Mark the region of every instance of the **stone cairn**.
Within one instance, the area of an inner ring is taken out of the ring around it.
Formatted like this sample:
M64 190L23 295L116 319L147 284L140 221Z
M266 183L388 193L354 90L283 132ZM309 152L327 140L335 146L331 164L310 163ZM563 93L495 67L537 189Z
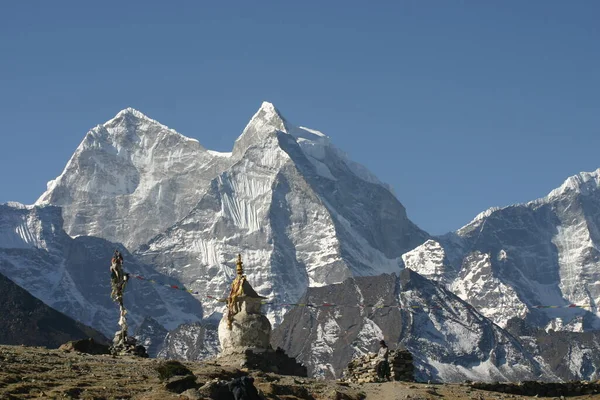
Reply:
M377 375L376 367L378 362L376 353L370 353L358 358L353 359L344 370L341 380L345 382L358 383L362 383L379 382L380 380ZM414 371L412 354L406 350L401 349L389 352L388 361L390 365L391 375L391 379L395 381L405 381L414 382Z
M307 369L293 358L287 356L283 350L279 348L274 351L270 343L272 327L270 321L261 311L262 301L267 298L257 294L248 281L243 271L243 264L239 253L236 267L237 276L232 283L230 293L226 300L227 304L227 310L220 322L218 329L219 340L221 345L221 352L216 361L222 365L232 365L269 372L273 372L284 375L307 376Z
M129 279L129 274L125 273L123 269L123 258L118 249L111 261L111 265L110 269L111 275L111 298L118 303L120 311L120 317L118 323L121 328L116 332L113 340L113 344L108 348L112 355L134 355L142 357L148 357L146 350L143 346L137 344L137 339L128 335L128 327L126 317L127 313L123 301L124 290Z

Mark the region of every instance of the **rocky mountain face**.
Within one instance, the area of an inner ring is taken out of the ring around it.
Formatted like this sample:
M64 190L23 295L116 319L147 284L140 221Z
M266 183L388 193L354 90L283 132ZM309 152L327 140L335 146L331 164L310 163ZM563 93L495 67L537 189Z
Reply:
M528 352L537 360L542 360L554 374L565 381L584 380L596 381L600 376L598 368L600 364L600 331L579 332L557 331L540 329L533 326L521 319L514 318L508 321L506 329L521 342Z
M199 361L214 357L218 355L220 351L220 347L216 325L209 323L197 323L183 324L169 332L165 338L160 351L157 355L159 358L195 361Z
M115 248L119 248L125 256L124 270L161 282L179 284L176 280L162 276L150 267L142 264L121 246L99 238L85 236L73 238L64 232L60 208L52 206L26 206L14 204L0 206L0 272L46 304L74 319L101 332L111 338L119 327L117 323L119 318L118 306L110 299L110 259ZM170 289L132 278L126 287L125 304L129 312L128 319L132 332L146 316L151 316L163 326L171 330L183 322L199 321L202 317L201 304L186 292L177 292L177 296L171 296Z
M158 353L163 347L164 340L169 332L165 327L151 317L146 317L136 328L134 336L138 343L146 348L147 354L151 357L156 357Z
M471 306L440 286L406 268L398 276L386 274L374 277L351 278L342 283L319 288L310 288L301 302L316 305L312 307L299 307L287 313L283 322L274 332L273 343L299 359L309 368L309 374L331 378L338 377L351 359L369 352L377 352L379 340L385 339L392 350L402 345L413 354L416 379L448 382L469 380L490 381L541 379L553 377L545 367L526 352L515 338L480 314Z
M596 330L600 325L597 313L597 306L600 296L600 169L590 173L582 173L569 178L564 184L545 197L528 203L487 210L461 229L433 240L403 256L406 266L440 282L501 326L505 326L512 317L523 318L536 327L558 331L581 331ZM588 307L568 307L571 305L584 305Z
M0 273L0 333L0 344L39 346L51 348L57 348L67 341L92 338L99 343L107 343L108 339L99 332L82 324L51 308Z

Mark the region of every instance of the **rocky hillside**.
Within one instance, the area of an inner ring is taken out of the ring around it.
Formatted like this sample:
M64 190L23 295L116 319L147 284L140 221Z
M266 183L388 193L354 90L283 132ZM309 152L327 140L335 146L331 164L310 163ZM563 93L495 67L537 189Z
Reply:
M538 360L542 360L554 373L564 381L579 380L595 381L600 377L597 365L600 365L600 331L578 332L543 330L530 325L523 320L515 318L508 322L506 329L521 342L528 353Z
M107 338L99 332L82 324L51 308L33 296L0 273L0 344L6 344L36 346L41 346L49 348L57 348L62 344L71 340L85 339L90 337L99 343L108 342Z
M523 399L532 397L554 399L564 396L578 395L577 400L597 398L600 386L596 383L546 384L526 381L522 384L486 384L474 383L452 384L435 384L404 382L394 382L363 384L350 384L332 381L324 381L221 366L210 362L200 363L184 362L181 369L165 368L164 362L158 360L73 353L36 347L0 346L0 398L9 400L41 398L80 399L122 399L145 400L186 399L208 399L233 400L233 396L226 388L226 384L237 377L248 376L254 378L254 385L262 399L269 400L351 400L444 399L448 400L469 399Z
M421 381L427 380L448 382L470 380L486 381L538 379L555 380L555 376L526 352L515 338L478 313L475 309L442 287L435 284L409 269L404 269L399 276L387 275L350 279L341 284L309 289L302 301L313 307L299 307L289 312L273 336L273 343L283 348L291 355L295 356L307 366L311 375L330 378L339 377L343 369L352 358L377 349L379 340L383 337L392 349L402 345L413 354L416 378Z

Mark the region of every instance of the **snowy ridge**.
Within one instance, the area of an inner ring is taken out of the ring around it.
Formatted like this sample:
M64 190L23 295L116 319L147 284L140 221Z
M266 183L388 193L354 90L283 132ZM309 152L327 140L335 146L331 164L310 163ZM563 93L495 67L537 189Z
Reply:
M2 205L17 209L30 209L34 206L30 205L25 205L19 202L9 201L5 203L0 203L0 206L3 206Z
M480 213L470 222L466 225L458 229L457 233L461 234L466 230L478 227L482 221L489 217L494 213L510 207L517 207L521 206L530 207L537 207L560 199L565 196L574 194L593 195L600 189L600 168L591 172L581 172L566 179L558 188L554 189L545 196L525 203L517 203L511 206L499 207L492 207Z
M492 207L478 214L471 222L464 226L458 229L456 232L459 236L464 236L477 229L482 229L485 223L487 218L491 216L495 213L507 207Z
M324 162L329 158L328 152L332 153L344 163L355 176L367 182L382 186L393 193L391 186L382 182L364 166L351 160L347 154L332 144L330 138L320 131L300 126L301 127L288 127L289 133L296 138L298 143L307 157L314 165L319 175L329 179L336 180Z
M393 194L394 192L392 187L388 184L381 181L363 165L356 162L352 160L346 153L341 150L337 148L332 146L332 150L336 153L337 156L341 158L348 167L356 176L365 181L371 183L384 187Z
M585 195L594 194L600 187L600 168L592 172L582 172L576 175L570 177L559 187L550 192L546 198L549 200L555 198L563 196L573 191Z
M198 140L184 136L175 130L149 117L143 113L131 107L128 107L118 112L115 117L102 124L101 127L106 128L113 125L117 125L120 123L119 120L131 116L139 120L144 120L150 124L159 126L161 130L168 131L175 135L180 136L183 140L199 143ZM100 125L93 130L99 130Z
M319 175L327 179L336 180L335 176L331 172L324 162L326 156L326 147L331 146L329 138L322 133L321 132L301 127L291 129L291 134L295 137L298 144L307 158L313 165L318 175Z
M543 198L511 206L486 210L454 234L444 235L438 239L450 257L455 268L460 271L458 278L448 277L447 285L497 323L503 326L513 317L524 318L535 322L535 326L542 329L549 326L563 330L594 330L600 328L600 323L597 305L600 300L600 170L592 172L583 172L569 178L559 187ZM566 307L571 304L590 306L586 308L550 309L540 309L536 306ZM422 257L435 259L437 255L433 253ZM577 322L586 314L583 324Z
M209 154L210 154L217 157L223 157L227 158L232 156L232 153L230 152L220 152L212 150L207 150Z

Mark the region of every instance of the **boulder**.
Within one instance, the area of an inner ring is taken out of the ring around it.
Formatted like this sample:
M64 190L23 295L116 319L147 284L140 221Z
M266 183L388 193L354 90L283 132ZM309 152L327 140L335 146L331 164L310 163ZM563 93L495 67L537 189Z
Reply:
M90 339L85 339L70 341L60 346L59 350L70 352L77 352L96 355L103 354L110 354L109 346L101 343L96 342L93 338L88 338Z

